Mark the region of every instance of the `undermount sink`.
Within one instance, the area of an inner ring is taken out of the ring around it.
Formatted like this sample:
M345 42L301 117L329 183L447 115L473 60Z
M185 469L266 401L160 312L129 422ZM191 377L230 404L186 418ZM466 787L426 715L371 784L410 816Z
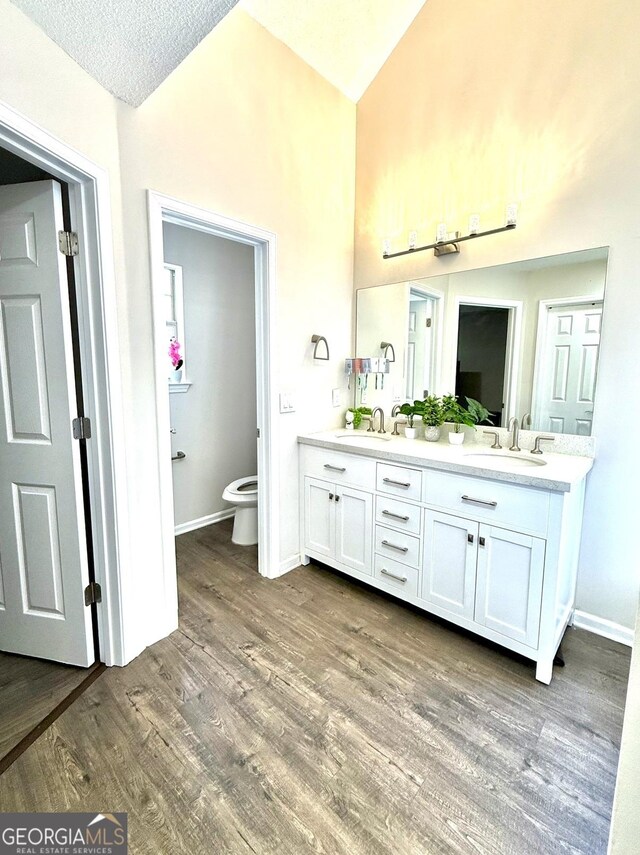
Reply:
M342 430L335 433L336 438L347 441L351 440L358 441L367 440L390 441L391 438L389 434L381 434L374 432L351 430Z
M530 455L525 456L507 452L502 453L487 451L482 452L469 452L464 455L465 459L472 463L475 461L482 464L490 463L495 468L503 468L509 470L513 468L527 468L547 465L547 461L538 458Z

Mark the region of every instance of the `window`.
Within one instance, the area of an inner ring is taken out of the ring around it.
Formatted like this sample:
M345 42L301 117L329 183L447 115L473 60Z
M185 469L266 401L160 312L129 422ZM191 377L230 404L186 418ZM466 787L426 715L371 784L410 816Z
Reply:
M170 391L186 391L190 384L186 379L187 367L184 315L183 284L182 267L171 263L164 263L165 274L163 298L165 309L165 319L167 335L166 343ZM178 381L175 377L173 366L168 355L169 343L174 336L180 344L180 352L183 360L182 375Z

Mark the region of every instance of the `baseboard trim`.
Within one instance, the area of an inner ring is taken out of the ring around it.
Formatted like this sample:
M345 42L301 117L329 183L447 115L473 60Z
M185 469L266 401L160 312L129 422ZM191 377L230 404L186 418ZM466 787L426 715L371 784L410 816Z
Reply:
M613 622L579 610L575 610L574 613L573 625L630 647L633 645L634 635L634 630L628 628Z
M297 553L292 556L282 561L269 578L278 578L282 576L301 565L301 555Z
M216 523L233 516L235 512L235 508L230 508L184 523L175 526L175 535L177 536Z

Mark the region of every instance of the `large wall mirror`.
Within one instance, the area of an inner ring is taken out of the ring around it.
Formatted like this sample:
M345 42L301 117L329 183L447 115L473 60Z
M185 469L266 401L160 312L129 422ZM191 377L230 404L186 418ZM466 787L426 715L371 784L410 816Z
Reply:
M356 357L382 356L381 343L392 343L395 356L388 373L352 378L355 405L382 406L387 416L394 404L424 398L427 393L444 394L454 392L463 404L466 396L479 400L492 412L494 424L506 426L510 417L530 415L523 426L539 431L584 435L591 435L597 377L608 249L601 248L358 290L357 297Z

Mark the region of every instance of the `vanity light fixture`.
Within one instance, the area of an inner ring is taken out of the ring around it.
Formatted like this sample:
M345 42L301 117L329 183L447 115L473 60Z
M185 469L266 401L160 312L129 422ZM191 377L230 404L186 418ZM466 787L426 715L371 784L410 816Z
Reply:
M315 344L313 355L313 358L317 360L328 361L330 360L329 349L327 339L323 336L318 335L314 334L311 338L311 343ZM325 345L326 351L326 356L319 356L317 352L318 352L318 346L322 341Z
M436 242L422 246L415 246L411 238L415 232L410 232L409 248L395 253L390 252L391 247L388 239L383 240L383 258L393 258L433 248L435 257L460 252L459 244L462 242L511 230L516 228L517 212L517 205L509 204L506 209L506 224L501 227L484 231L479 231L479 215L471 215L469 222L469 234L464 236L457 231L450 236L445 223L438 224L436 234Z

